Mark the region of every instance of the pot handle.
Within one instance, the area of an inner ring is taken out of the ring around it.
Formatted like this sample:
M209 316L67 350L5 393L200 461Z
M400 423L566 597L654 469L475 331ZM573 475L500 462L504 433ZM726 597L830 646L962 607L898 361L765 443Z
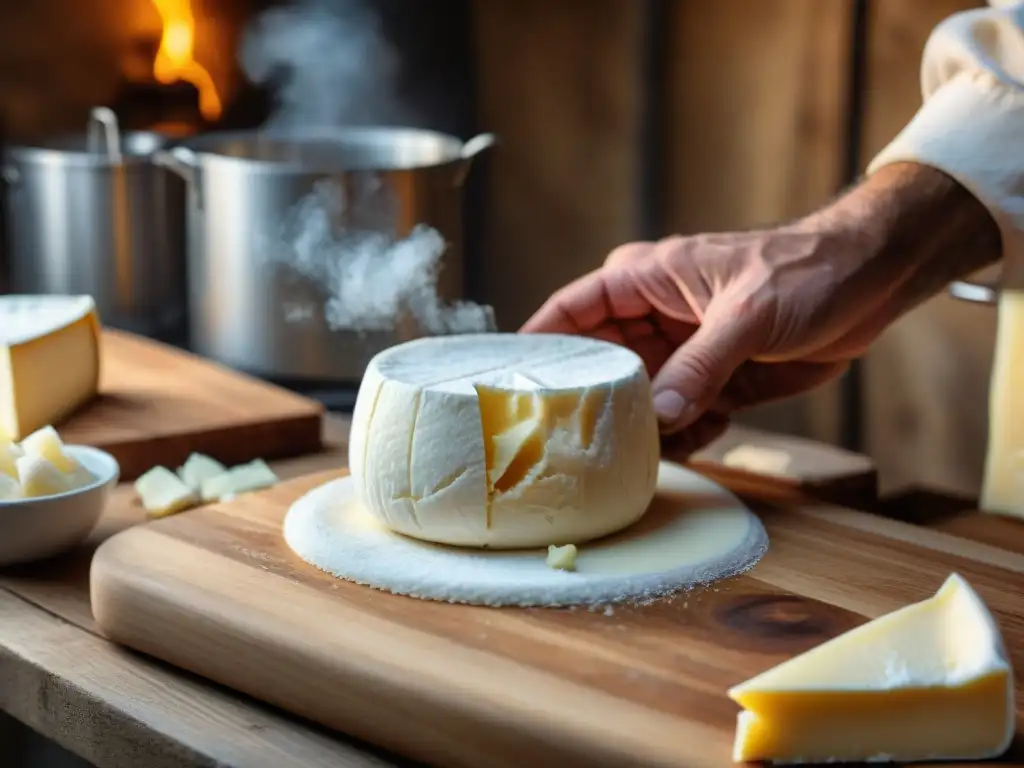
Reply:
M460 162L455 179L455 185L460 186L464 183L475 157L486 150L491 148L498 143L498 137L492 133L481 133L468 140L463 146L460 153Z
M200 194L200 186L198 182L198 158L195 152L188 148L181 146L176 146L169 149L159 149L150 156L154 165L168 170L183 179L195 194L197 202L201 205Z

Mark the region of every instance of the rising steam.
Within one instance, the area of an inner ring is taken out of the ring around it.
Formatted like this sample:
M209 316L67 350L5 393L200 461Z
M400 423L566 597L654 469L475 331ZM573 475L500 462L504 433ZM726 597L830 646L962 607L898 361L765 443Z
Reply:
M319 288L327 297L321 311L331 330L388 330L411 325L414 333L438 334L495 330L492 309L465 302L446 306L437 296L438 279L446 246L442 235L429 227L418 225L405 239L392 236L394 202L378 195L380 190L363 190L357 199L346 199L334 185L325 182L296 204L270 238L264 257ZM302 0L292 6L268 10L256 19L243 38L240 55L243 71L252 82L274 88L275 108L264 128L277 133L370 124L415 125L417 121L398 99L399 58L387 39L371 3L360 0ZM285 316L303 320L309 312L284 309ZM351 222L339 232L338 221L346 218Z

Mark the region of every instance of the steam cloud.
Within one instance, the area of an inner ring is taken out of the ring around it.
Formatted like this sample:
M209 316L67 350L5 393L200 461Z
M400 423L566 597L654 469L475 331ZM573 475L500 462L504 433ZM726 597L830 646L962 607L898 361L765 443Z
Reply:
M323 306L324 319L331 330L389 330L405 326L413 335L496 331L492 309L463 301L446 307L438 298L437 283L446 246L441 233L420 224L407 237L399 239L387 233L388 203L365 190L359 200L344 200L336 186L325 182L293 207L264 255L322 289L328 296ZM275 110L263 128L277 133L364 124L416 124L398 97L399 58L383 34L380 20L369 3L362 0L302 0L292 6L270 9L256 19L243 38L240 54L242 69L253 83L274 87ZM354 206L361 208L361 228L337 231L339 216ZM308 310L285 309L285 317L299 321L308 318ZM372 217L381 225L367 224Z

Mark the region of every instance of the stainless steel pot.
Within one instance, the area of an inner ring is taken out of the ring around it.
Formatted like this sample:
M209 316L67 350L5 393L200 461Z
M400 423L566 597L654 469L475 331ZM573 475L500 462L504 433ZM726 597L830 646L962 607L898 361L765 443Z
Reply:
M187 179L189 334L193 350L233 367L271 378L355 383L361 377L369 359L381 349L415 332L395 326L365 330L332 327L323 308L330 294L323 285L274 258L274 249L298 248L296 219L317 195L334 199L327 218L332 237L345 238L357 233L380 233L397 239L408 235L417 224L432 227L448 241L438 287L443 300L458 299L463 291L462 184L473 156L495 143L488 133L464 143L455 137L422 130L374 127L282 134L259 132L209 133L155 155L155 161Z
M11 147L5 150L2 167L8 214L9 250L6 257L11 292L83 294L93 295L104 324L153 336L174 336L183 332L185 314L184 183L173 174L150 163L152 153L166 144L164 138L154 133L139 132L117 137L114 152L101 143L91 147L88 135L59 138L36 146Z

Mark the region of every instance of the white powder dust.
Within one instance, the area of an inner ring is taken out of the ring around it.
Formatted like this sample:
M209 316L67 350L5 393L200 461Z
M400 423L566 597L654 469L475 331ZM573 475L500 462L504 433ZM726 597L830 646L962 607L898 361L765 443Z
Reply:
M580 547L574 573L548 568L545 550L494 551L446 547L395 534L372 519L359 503L351 477L334 480L307 494L291 507L284 522L284 538L293 551L309 564L340 578L397 594L431 600L491 606L552 607L587 605L611 617L614 603L643 604L700 585L731 577L752 568L768 549L767 534L757 517L729 492L701 476L675 464L661 462L657 494L651 508L641 521L620 534Z

